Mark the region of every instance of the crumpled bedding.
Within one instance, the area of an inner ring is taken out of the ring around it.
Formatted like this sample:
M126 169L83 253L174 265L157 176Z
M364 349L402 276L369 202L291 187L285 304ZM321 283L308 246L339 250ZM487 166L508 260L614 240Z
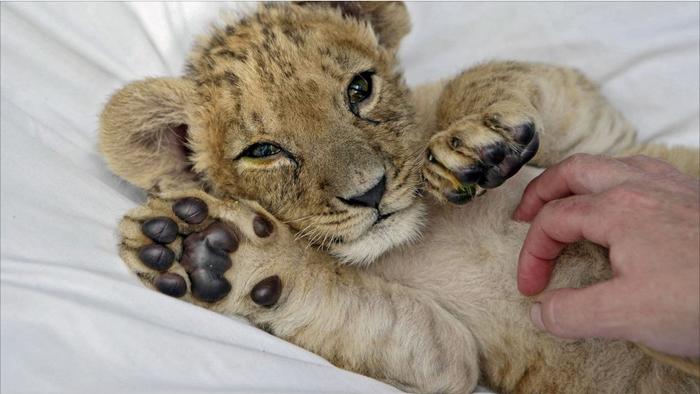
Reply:
M262 393L381 393L398 391L380 382L335 368L321 358L256 329L241 320L228 318L145 289L118 259L116 229L120 216L143 200L143 194L110 174L96 151L97 117L109 94L127 82L148 76L178 75L195 34L201 34L222 9L251 9L253 5L237 3L2 3L1 8L1 261L1 388L2 393L221 392ZM699 3L409 3L415 29L404 41L400 52L408 83L414 85L451 76L469 65L488 59L519 59L571 65L585 71L638 128L640 140L697 146L700 133L699 76Z

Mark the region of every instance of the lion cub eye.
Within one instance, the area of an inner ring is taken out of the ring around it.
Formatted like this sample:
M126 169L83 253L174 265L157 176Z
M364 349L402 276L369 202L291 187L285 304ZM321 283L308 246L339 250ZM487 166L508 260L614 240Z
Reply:
M369 71L364 72L354 76L347 89L347 94L352 113L357 113L357 105L368 98L372 92L372 76L373 72Z
M277 154L281 152L280 148L274 145L266 143L257 143L259 144L254 144L247 148L241 155L241 157L260 158L272 156Z

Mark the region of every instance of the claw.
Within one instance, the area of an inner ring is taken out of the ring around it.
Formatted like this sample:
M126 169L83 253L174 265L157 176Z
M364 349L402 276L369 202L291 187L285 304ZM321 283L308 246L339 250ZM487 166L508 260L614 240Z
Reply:
M461 205L466 203L470 201L477 195L478 191L478 186L474 184L463 184L455 191L448 191L444 193L445 198L451 203Z

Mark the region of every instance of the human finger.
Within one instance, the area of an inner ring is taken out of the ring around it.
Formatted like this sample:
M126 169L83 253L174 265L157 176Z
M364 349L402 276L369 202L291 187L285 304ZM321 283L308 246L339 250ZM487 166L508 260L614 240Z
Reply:
M535 326L556 336L567 338L586 338L595 337L618 338L624 337L629 323L625 316L626 292L618 279L613 279L608 281L598 283L585 288L577 289L568 288L549 290L538 296L538 302L531 308L531 318Z
M542 291L548 284L557 258L562 250L567 244L586 239L604 246L608 244L606 238L608 222L599 219L600 213L595 204L597 198L594 194L568 197L546 203L534 218L527 234L520 253L517 271L518 290L525 295L533 295Z
M571 195L595 193L605 190L621 183L630 178L632 174L629 167L621 161L607 157L584 154L576 154L549 168L531 181L525 189L520 202L512 218L519 221L531 221L544 204L550 201L563 198Z

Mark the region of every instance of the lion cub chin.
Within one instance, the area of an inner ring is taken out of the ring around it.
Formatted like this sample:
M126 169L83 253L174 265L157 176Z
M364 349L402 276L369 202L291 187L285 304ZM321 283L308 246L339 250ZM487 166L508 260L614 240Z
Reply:
M412 205L396 213L385 219L380 220L369 229L359 238L351 242L340 243L329 246L328 252L337 259L339 263L364 266L369 265L392 248L408 245L419 239L425 222L426 210L423 201L415 201Z

